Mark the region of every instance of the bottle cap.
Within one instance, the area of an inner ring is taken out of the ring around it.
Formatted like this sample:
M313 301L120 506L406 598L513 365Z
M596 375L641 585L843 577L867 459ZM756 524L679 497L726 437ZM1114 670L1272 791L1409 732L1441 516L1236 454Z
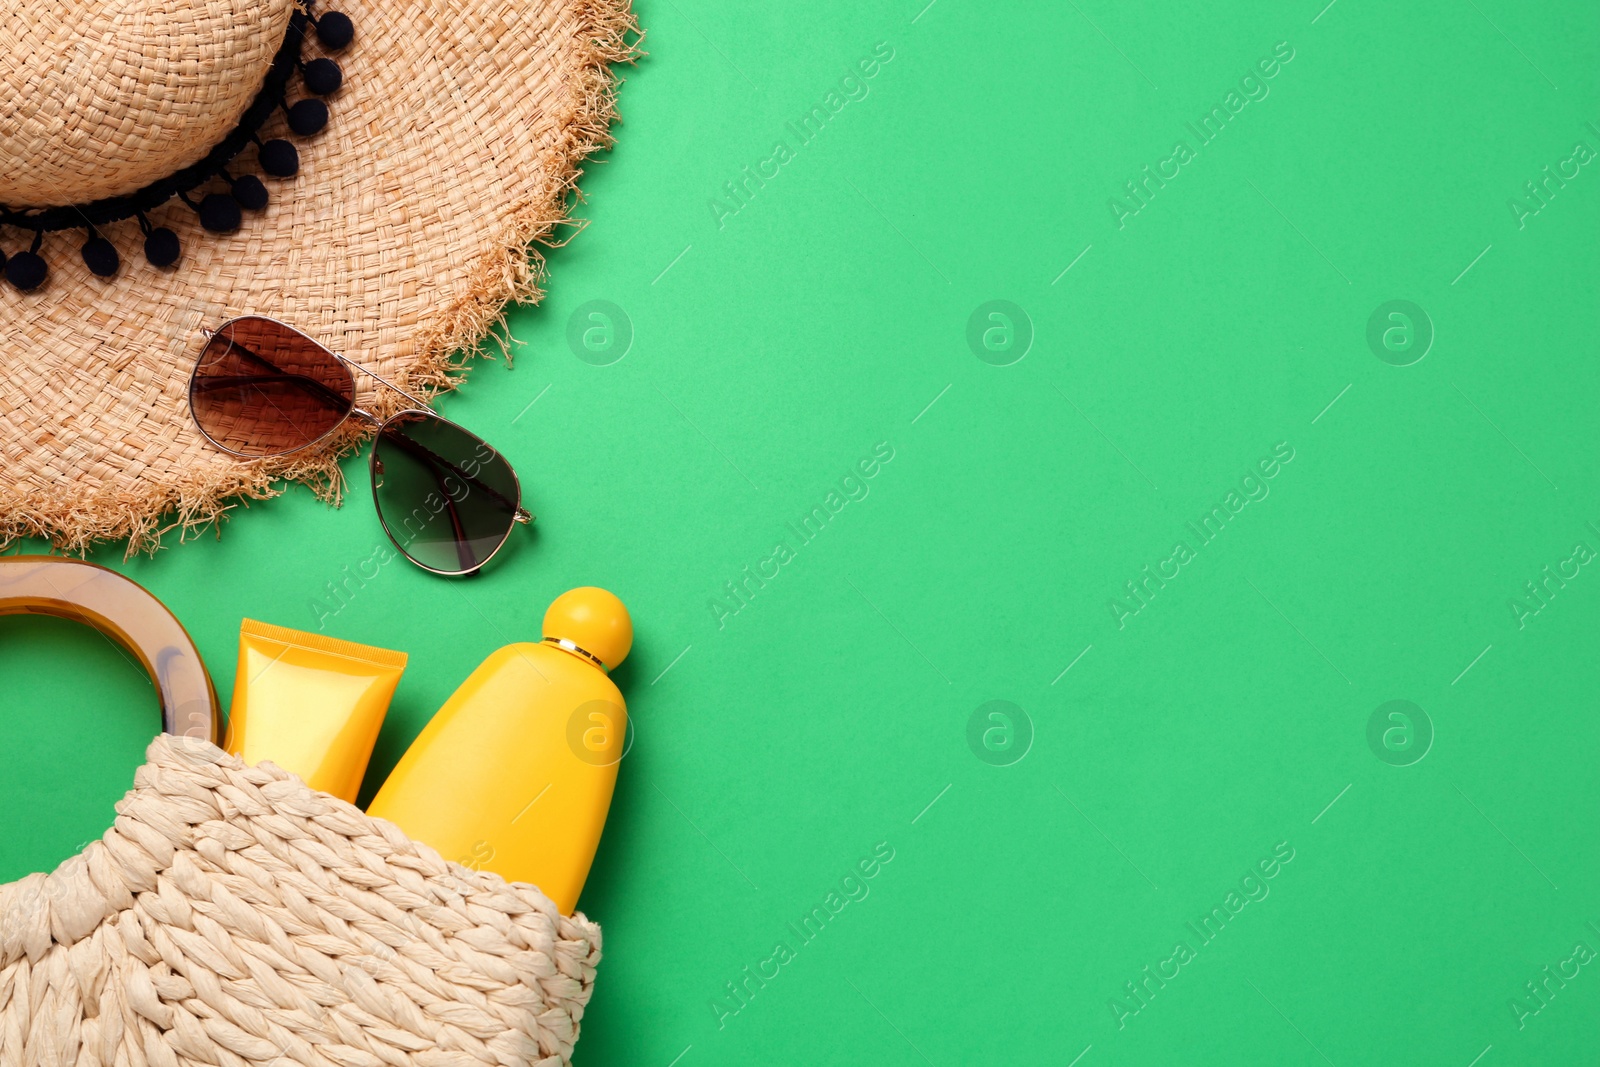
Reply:
M543 640L584 653L608 671L624 660L631 648L633 633L630 615L620 599L608 591L595 587L579 587L562 594L554 600L545 614L543 622Z

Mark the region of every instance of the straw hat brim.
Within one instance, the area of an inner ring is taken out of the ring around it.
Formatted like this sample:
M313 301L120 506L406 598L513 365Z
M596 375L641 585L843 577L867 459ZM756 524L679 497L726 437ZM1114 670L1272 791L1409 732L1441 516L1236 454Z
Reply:
M191 210L174 200L151 218L179 232L185 254L175 269L151 268L138 252L138 228L129 222L107 234L122 247L122 273L109 281L91 275L78 253L82 233L48 233L43 252L52 269L48 285L33 294L0 288L0 546L23 535L49 538L60 549L79 552L94 542L127 539L130 552L156 546L164 532L210 524L239 499L273 496L284 479L305 481L332 496L341 488L336 458L371 430L352 421L331 446L283 459L243 462L211 446L191 423L185 388L206 327L241 313L281 318L410 391L453 388L464 357L486 339L506 302L539 300L543 260L529 245L549 239L563 221L585 157L610 144L618 81L610 66L637 58L638 31L626 0L567 0L508 4L481 0L340 0L357 27L357 40L338 57L346 75L326 130L300 145L300 174L282 183L271 179L272 203L231 236L204 233ZM382 415L405 405L398 397L371 392L363 382L357 403ZM281 116L263 134L283 136Z

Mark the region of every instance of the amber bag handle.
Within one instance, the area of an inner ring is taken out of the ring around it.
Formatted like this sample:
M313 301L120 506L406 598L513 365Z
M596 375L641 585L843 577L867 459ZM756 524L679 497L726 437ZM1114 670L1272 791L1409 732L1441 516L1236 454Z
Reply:
M126 648L143 664L159 694L164 732L220 743L220 715L214 688L200 654L181 623L155 596L130 579L99 565L56 556L0 556L0 615L44 614L91 625Z

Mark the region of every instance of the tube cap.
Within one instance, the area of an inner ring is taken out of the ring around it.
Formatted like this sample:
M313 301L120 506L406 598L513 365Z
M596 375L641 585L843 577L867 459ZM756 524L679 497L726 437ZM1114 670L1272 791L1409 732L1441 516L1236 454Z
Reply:
M545 614L543 622L543 636L546 641L568 642L597 659L609 670L620 664L631 649L633 630L630 615L620 599L608 591L595 587L579 587L562 594L554 600Z

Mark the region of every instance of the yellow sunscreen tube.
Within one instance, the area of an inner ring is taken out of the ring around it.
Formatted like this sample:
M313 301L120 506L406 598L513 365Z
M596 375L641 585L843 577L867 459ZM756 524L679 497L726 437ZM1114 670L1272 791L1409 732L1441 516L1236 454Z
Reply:
M239 660L224 749L252 764L266 759L299 776L312 787L354 803L387 710L407 660L407 654L245 619L241 628Z

